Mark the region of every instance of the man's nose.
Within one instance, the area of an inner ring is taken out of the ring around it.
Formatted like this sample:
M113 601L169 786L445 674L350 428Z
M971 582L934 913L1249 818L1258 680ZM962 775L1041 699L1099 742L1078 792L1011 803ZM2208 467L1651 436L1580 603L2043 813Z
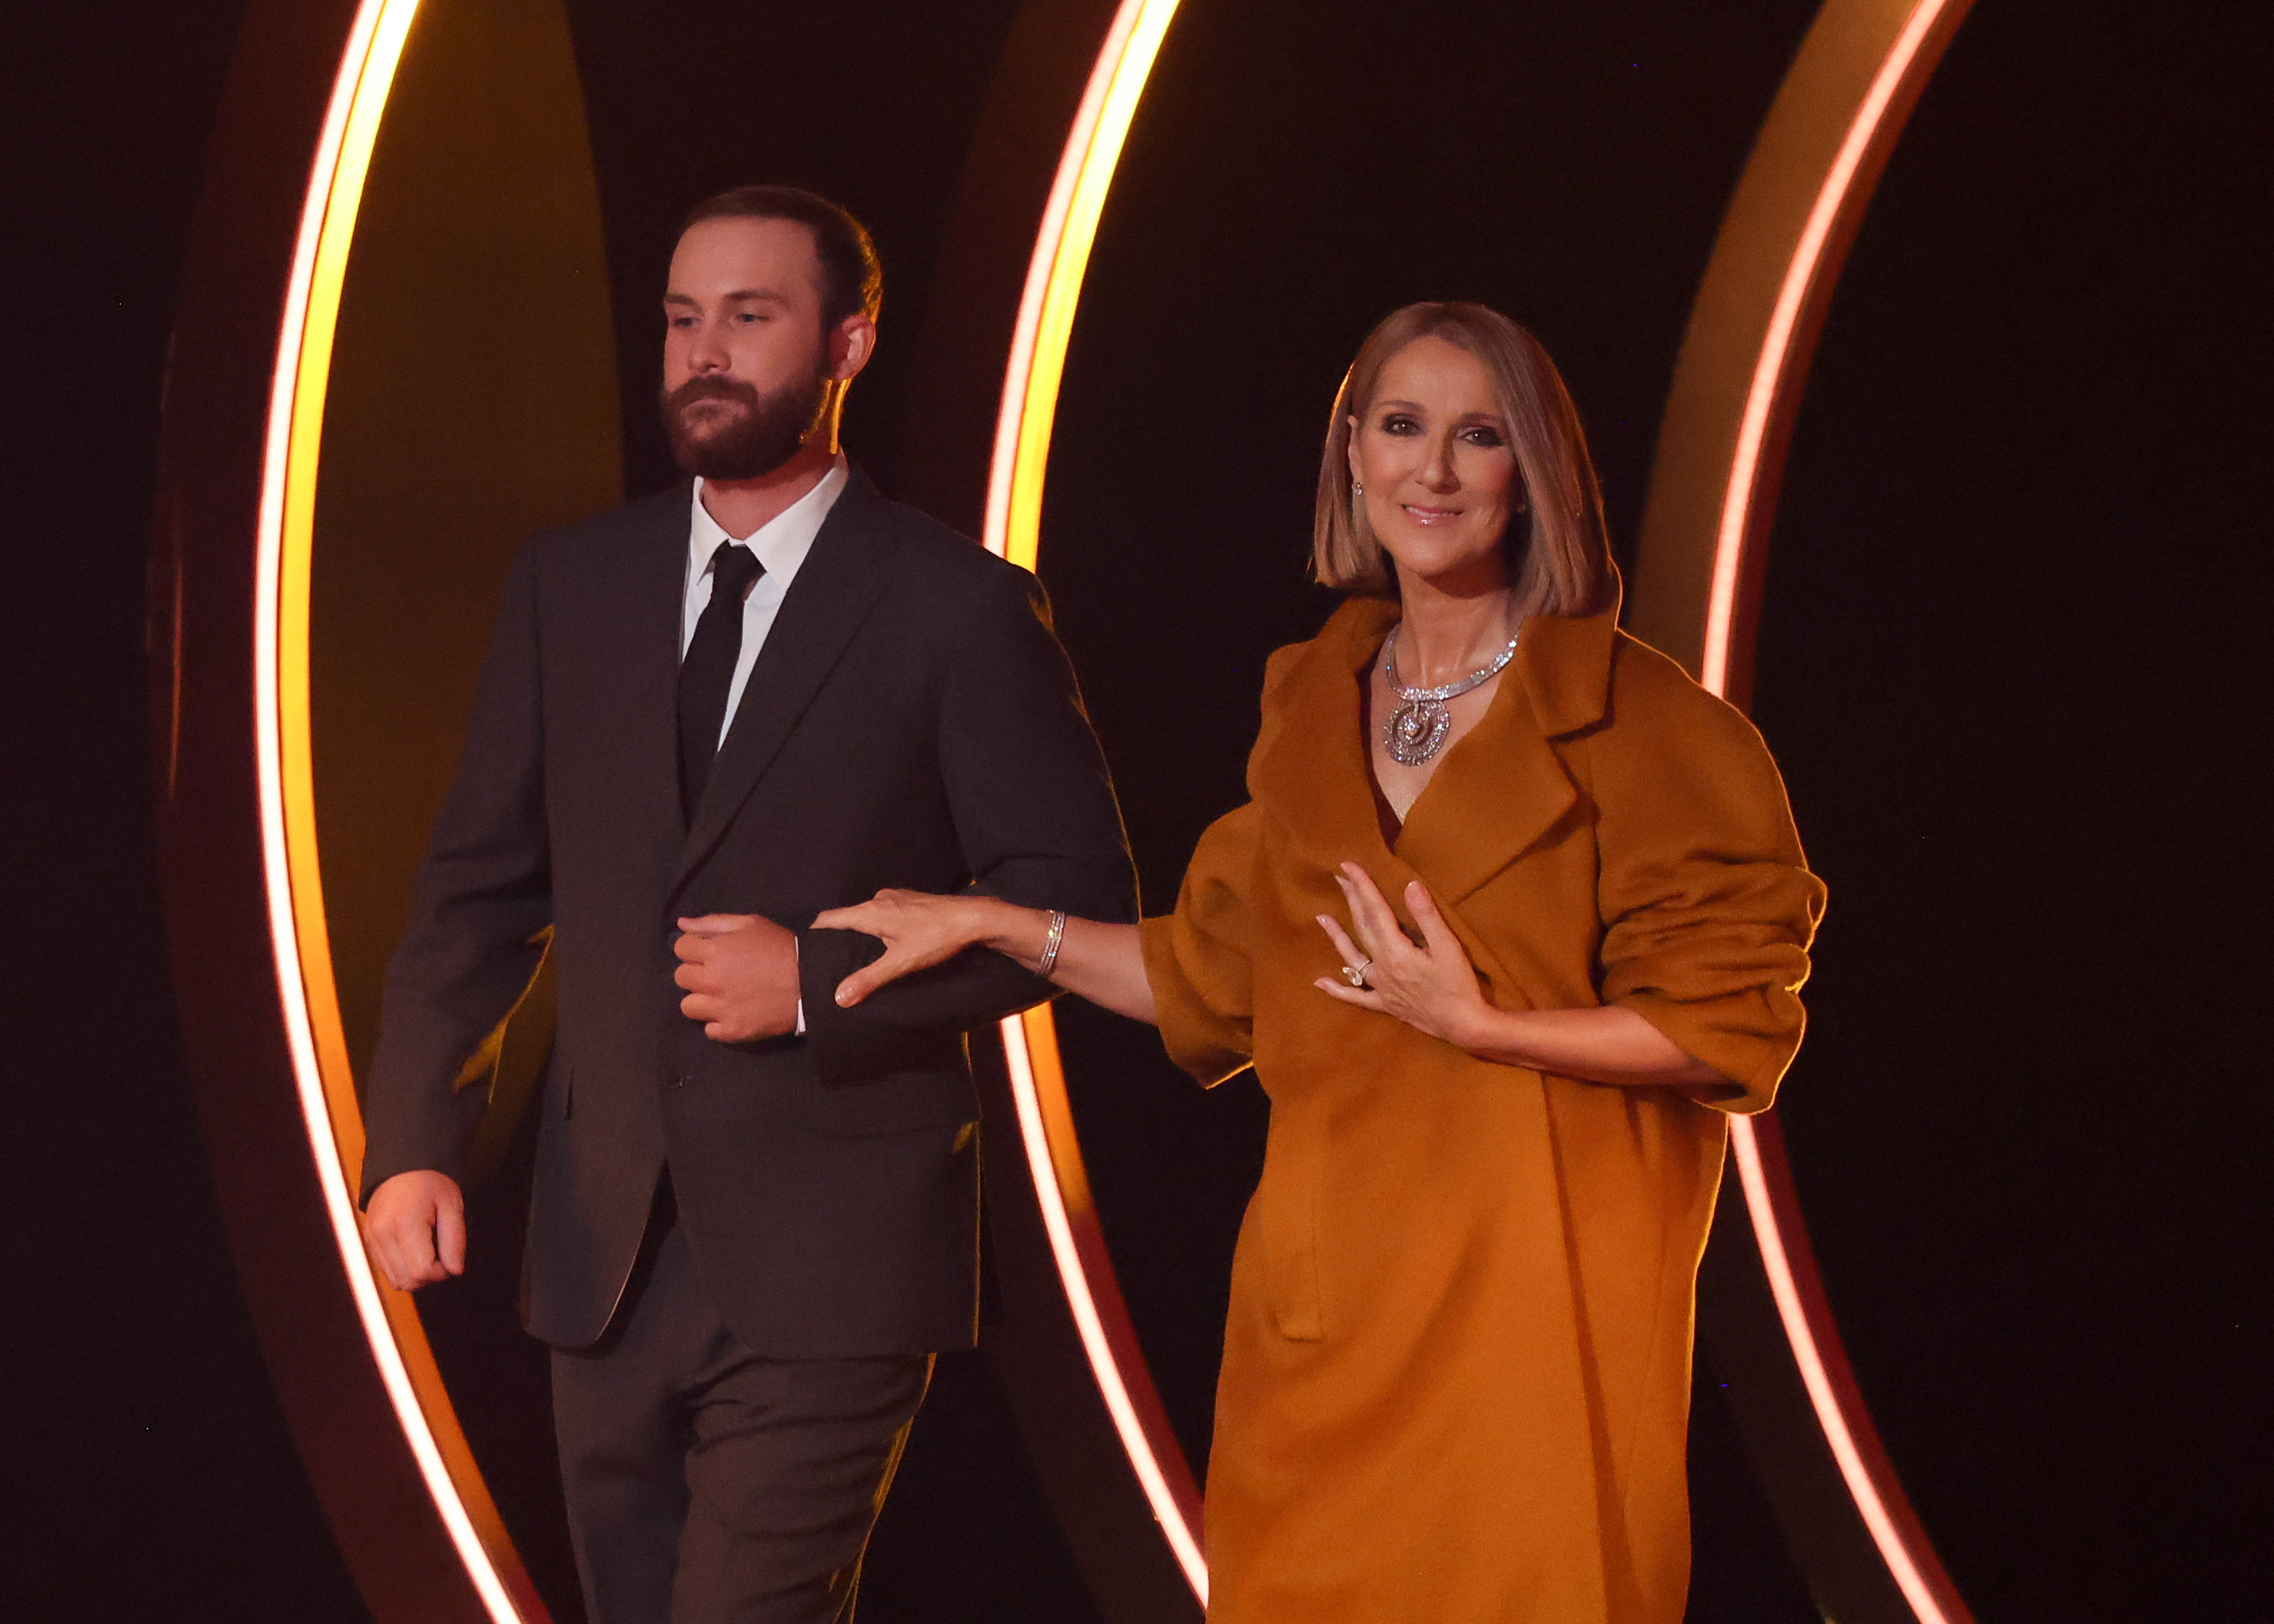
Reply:
M706 323L697 327L688 351L688 364L691 372L699 375L728 370L731 359L716 329Z

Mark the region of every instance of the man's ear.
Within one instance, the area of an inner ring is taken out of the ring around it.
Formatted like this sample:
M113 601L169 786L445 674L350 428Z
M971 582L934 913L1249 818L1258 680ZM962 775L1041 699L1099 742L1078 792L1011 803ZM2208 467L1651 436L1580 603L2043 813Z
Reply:
M867 314L855 313L838 324L830 335L829 352L832 364L831 375L840 383L848 383L864 368L874 351L877 335L877 325Z

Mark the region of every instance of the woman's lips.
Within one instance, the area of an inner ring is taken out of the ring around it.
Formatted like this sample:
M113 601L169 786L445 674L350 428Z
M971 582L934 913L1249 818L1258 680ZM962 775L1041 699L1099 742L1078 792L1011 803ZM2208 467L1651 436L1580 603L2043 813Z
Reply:
M1433 525L1449 523L1460 517L1463 510L1403 504L1404 510L1417 523L1426 525Z

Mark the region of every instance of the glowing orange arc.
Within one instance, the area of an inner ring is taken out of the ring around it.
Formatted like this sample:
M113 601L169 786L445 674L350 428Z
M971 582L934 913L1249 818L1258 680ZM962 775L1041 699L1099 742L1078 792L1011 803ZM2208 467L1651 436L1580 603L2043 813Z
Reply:
M1174 0L1124 0L1065 149L1029 274L1009 363L991 472L985 536L989 548L1031 568L1035 561L1050 425L1081 280L1118 149ZM1704 601L1701 680L1717 695L1728 689L1751 524L1773 428L1788 417L1797 393L1797 343L1805 318L1835 268L1831 253L1872 154L1901 120L1891 117L1933 61L1928 44L1964 11L1969 0L1916 0L1886 48L1823 175L1788 256L1750 375L1722 492ZM1151 1395L1130 1332L1101 1315L1091 1282L1112 1289L1067 1112L1048 1008L1005 1021L1003 1030L1028 1156L1058 1270L1092 1365L1131 1459L1197 1592L1206 1600L1206 1569L1167 1474L1183 1462L1130 1400ZM1791 1201L1752 1122L1733 1119L1733 1154L1779 1312L1822 1432L1871 1538L1918 1624L1970 1624L1877 1450L1830 1323L1805 1254L1805 1237L1779 1214Z
M1750 548L1766 544L1754 523L1773 427L1788 420L1796 404L1804 360L1798 345L1806 315L1817 307L1837 268L1833 252L1841 222L1852 220L1869 161L1901 124L1898 110L1935 61L1928 45L1962 14L1970 0L1916 0L1887 45L1822 176L1786 264L1750 372L1721 499L1706 595L1698 679L1711 692L1728 694ZM1773 1300L1817 1421L1860 1518L1905 1603L1920 1624L1970 1624L1970 1619L1903 1500L1854 1385L1811 1263L1781 1153L1751 1119L1732 1118L1732 1154Z
M330 1227L368 1348L420 1476L483 1607L495 1624L541 1624L546 1615L511 1553L430 1365L415 1369L361 1243L350 1169L361 1157L360 1128L340 1033L316 857L308 710L309 574L318 463L332 348L355 223L382 115L418 0L362 0L340 65L309 181L287 289L266 430L258 523L254 644L256 744L264 873L280 1002L301 1111Z
M1927 42L1951 6L1951 0L1918 0L1870 85L1818 188L1785 271L1750 381L1717 532L1700 682L1718 695L1728 688L1732 643L1750 523L1761 476L1763 448L1788 382L1788 365L1803 315L1826 266L1826 252L1864 162Z
M1177 0L1124 0L1096 60L1063 153L1036 240L1013 334L992 459L983 537L988 548L1031 570L1038 557L1040 510L1051 431L1065 357L1096 227L1131 122ZM1004 1020L1002 1033L1017 1118L1053 1260L1092 1373L1136 1477L1178 1563L1204 1608L1209 1592L1198 1489L1162 1409L1122 1303L1089 1195L1048 1008Z

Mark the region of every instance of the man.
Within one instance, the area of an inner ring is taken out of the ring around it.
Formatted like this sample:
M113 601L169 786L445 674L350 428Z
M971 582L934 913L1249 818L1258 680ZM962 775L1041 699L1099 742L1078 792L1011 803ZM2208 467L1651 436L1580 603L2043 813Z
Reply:
M788 187L749 187L697 207L675 248L666 295L661 410L689 484L533 540L515 561L454 786L437 820L407 933L391 965L367 1103L366 1238L378 1268L403 1289L461 1272L467 1242L457 1174L479 1092L457 1087L550 947L559 971L558 1028L543 1101L523 1297L527 1328L552 1346L557 1436L580 1575L594 1624L802 1624L848 1615L861 1553L938 1350L973 1342L976 1277L976 1114L962 1034L1049 996L1047 985L995 954L972 953L844 1011L832 989L877 950L870 937L809 928L817 913L892 886L984 891L1094 917L1130 918L1134 888L1108 778L1034 580L881 493L837 449L842 398L875 347L881 276L866 232L835 205Z

